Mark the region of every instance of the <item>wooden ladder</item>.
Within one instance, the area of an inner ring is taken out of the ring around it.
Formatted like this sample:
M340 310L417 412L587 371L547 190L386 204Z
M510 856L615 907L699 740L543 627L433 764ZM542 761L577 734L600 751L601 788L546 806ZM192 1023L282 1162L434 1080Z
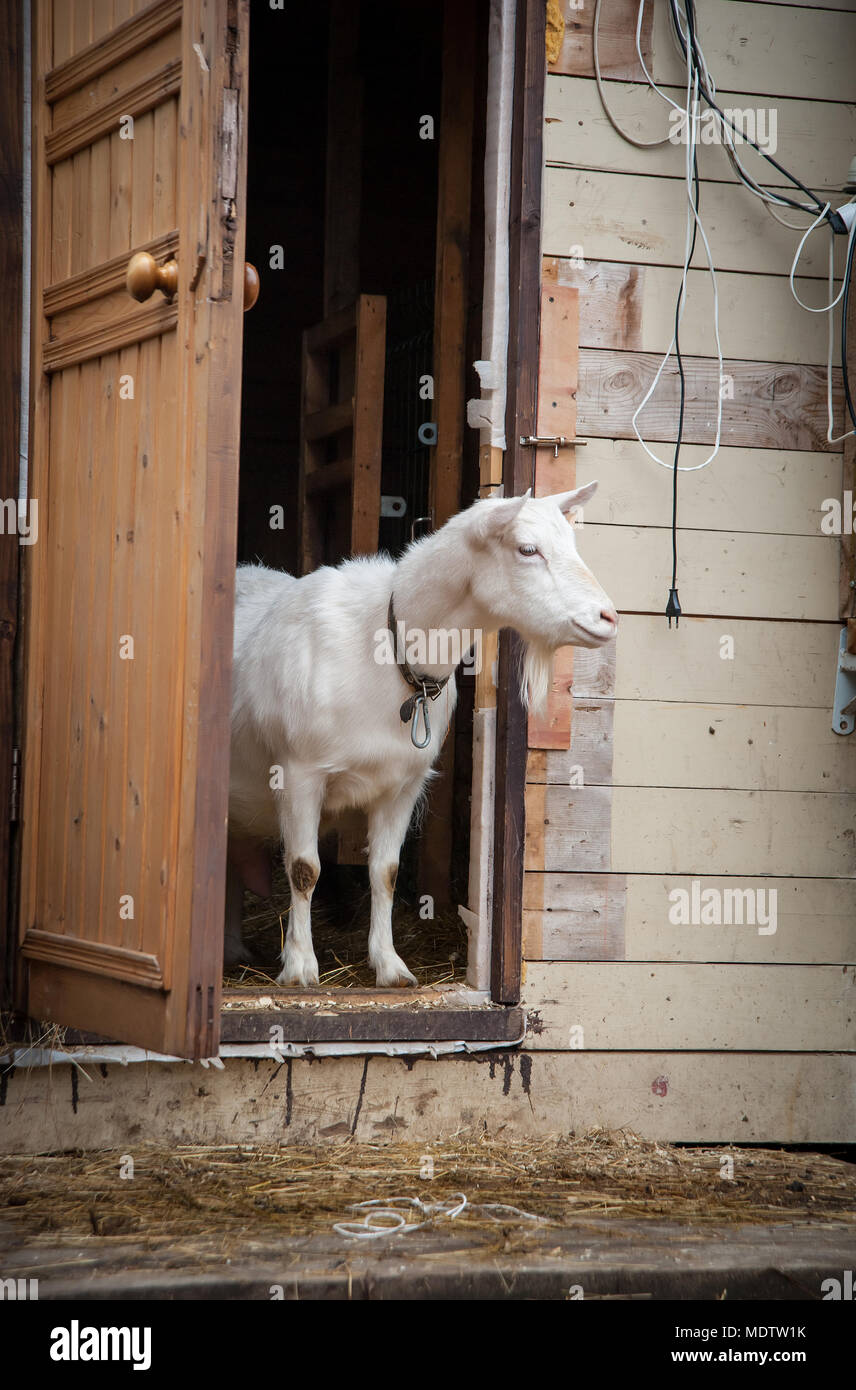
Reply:
M380 505L386 323L386 297L377 295L359 295L354 304L334 314L303 333L299 510L301 572L305 574L324 564L335 564L351 555L374 554L378 546Z

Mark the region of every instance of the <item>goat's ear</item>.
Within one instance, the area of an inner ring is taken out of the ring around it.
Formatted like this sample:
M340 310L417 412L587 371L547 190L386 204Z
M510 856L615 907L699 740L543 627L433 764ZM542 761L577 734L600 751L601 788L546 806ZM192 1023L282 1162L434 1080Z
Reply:
M479 510L479 515L474 531L475 543L485 544L491 539L498 537L514 521L531 494L531 487L523 496L504 499L488 499Z
M566 515L582 507L596 492L598 485L596 480L584 486L571 492L553 495L551 500L555 501L561 511Z

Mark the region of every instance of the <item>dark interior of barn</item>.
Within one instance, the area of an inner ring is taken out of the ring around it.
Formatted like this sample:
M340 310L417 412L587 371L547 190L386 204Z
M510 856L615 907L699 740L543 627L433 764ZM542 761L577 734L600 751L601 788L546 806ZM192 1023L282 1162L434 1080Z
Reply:
M373 0L347 5L327 0L289 13L254 4L251 19L246 259L259 268L262 293L244 322L238 560L304 573L323 563L336 563L355 550L400 553L411 539L432 528L433 386L438 251L444 231L438 213L438 167L443 149L444 6L400 7ZM469 851L473 681L460 678L457 711L427 809L404 843L396 896L396 939L404 938L420 985L464 978L467 936L456 907L467 902ZM323 985L370 986L374 979L365 959L369 896L364 817L357 813L321 844L322 874L313 899L313 931ZM379 438L379 503L357 521L358 502L343 471L356 442L349 430L348 407L355 394L355 339L339 337L328 351L324 328L370 296L386 321L378 390L371 403ZM481 355L483 109L484 61L479 40L467 191L471 210L466 314L459 326L468 373L461 383L460 412L480 388L471 363ZM290 890L277 854L273 900L244 895L244 938L255 964L226 971L229 986L269 987L276 973ZM478 433L464 430L455 510L478 496ZM325 403L343 411L322 439L310 440L304 422L320 384ZM482 5L473 6L477 34L484 35ZM310 454L317 472L306 481ZM323 355L308 355L318 341Z

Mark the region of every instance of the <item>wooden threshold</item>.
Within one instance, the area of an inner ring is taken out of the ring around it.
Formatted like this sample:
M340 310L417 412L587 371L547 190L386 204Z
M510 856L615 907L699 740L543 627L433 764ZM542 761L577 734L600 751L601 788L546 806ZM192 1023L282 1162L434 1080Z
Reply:
M341 1006L327 995L303 995L287 1004L266 1009L229 1007L237 995L246 998L245 992L225 990L221 1015L221 1043L271 1043L271 1028L282 1028L282 1041L300 1043L327 1042L489 1042L515 1044L522 1038L525 1021L523 1009L482 1004L471 1006L427 1002L401 1001L402 992L394 991L396 999L382 1002L370 991L351 992Z
M484 1003L468 1003L451 991L427 990L419 994L402 990L387 991L357 990L339 991L343 998L331 997L331 991L246 990L224 989L220 1016L221 1044L271 1043L273 1028L283 1043L301 1044L346 1042L351 1043L417 1042L436 1043L453 1041L515 1045L521 1041L525 1025L524 1009ZM18 1013L4 1020L5 1041L21 1045L52 1046L42 1026ZM118 1040L67 1027L59 1044L64 1048L80 1046L119 1045ZM263 1008L254 1001L257 997L266 1000Z

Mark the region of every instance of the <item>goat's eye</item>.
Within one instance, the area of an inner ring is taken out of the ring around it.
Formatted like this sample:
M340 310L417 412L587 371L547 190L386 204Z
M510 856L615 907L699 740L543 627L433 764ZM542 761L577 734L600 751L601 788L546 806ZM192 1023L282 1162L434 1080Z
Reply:
M526 556L531 556L537 554L538 550L536 545L531 543L525 543L518 546L519 554Z

